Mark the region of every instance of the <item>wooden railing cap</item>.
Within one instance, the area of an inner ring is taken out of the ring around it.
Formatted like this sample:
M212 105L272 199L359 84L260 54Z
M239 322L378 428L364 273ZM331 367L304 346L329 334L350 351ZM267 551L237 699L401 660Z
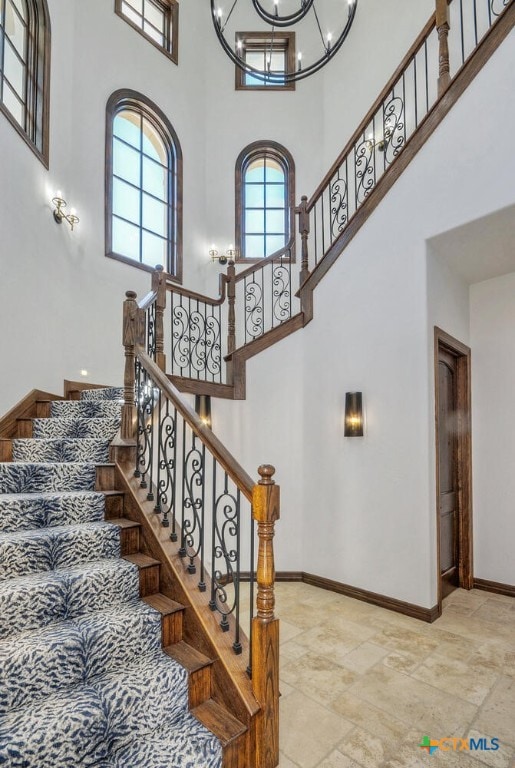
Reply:
M265 464L258 467L258 473L260 476L259 485L272 485L276 483L273 479L273 475L275 474L275 467L271 465Z
M135 300L137 297L137 293L133 291L129 290L125 293L126 298L129 299Z

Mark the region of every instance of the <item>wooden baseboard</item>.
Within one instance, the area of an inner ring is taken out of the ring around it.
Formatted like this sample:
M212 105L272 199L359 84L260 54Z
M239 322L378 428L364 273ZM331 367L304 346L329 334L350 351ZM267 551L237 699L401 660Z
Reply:
M473 583L474 588L515 598L515 585L511 585L488 580L474 578Z
M438 604L430 608L426 608L390 597L355 587L323 577L304 572L278 572L276 576L276 581L287 582L301 582L340 594L390 610L430 623L434 622L441 614Z

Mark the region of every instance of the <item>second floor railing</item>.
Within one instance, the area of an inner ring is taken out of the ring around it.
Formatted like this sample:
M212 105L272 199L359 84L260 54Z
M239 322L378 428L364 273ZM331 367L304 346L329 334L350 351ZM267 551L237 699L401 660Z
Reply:
M251 355L257 350L253 342L268 336L261 349L278 338L271 332L312 306L312 300L301 290L299 301L297 290L326 258L325 266L342 251L346 231L360 210L380 187L383 179L395 177L395 165L456 77L474 54L490 30L507 11L513 0L436 0L436 10L424 27L377 99L311 197L303 197L297 209L300 238L300 265L296 261L296 244L293 238L283 249L238 273L234 262L229 262L226 274L221 274L219 297L210 298L178 286L158 267L153 275L152 290L141 304L149 309L147 321L147 351L163 371L184 379L213 384L232 385L233 367L225 365L225 359L238 349L252 344Z
M356 214L403 151L417 130L428 117L432 109L499 17L506 11L512 0L436 0L436 10L369 111L311 197L303 197L298 209L302 251L301 282L332 249Z

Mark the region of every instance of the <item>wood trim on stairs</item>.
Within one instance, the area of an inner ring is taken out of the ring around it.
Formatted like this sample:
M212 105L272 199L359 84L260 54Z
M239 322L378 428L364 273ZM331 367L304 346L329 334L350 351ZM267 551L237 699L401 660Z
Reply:
M63 395L57 395L36 389L33 389L4 415L0 420L0 437L7 438L12 438L17 437L17 419L32 418L36 416L36 402L44 400L63 400Z
M511 585L494 581L475 578L473 580L473 587L477 589L482 590L515 598L515 585Z
M430 623L434 622L442 614L438 605L427 608L352 586L320 576L304 572L276 572L276 581L287 582L302 582L323 589L331 591L390 610Z

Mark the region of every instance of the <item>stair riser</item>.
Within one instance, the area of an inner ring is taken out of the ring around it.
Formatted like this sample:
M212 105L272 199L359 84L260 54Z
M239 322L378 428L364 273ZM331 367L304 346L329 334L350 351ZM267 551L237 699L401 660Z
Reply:
M105 503L103 494L85 493L75 494L45 495L30 494L26 496L16 496L0 498L0 533L5 533L26 530L103 521L105 512Z
M51 491L59 492L72 491L87 491L94 490L95 484L95 464L76 463L76 464L11 463L0 464L0 494L7 493L41 493Z
M44 529L39 532L4 537L0 542L0 579L10 579L35 573L70 567L93 560L120 556L120 536L118 527L100 524L82 526L80 532L72 528Z
M50 416L59 418L64 417L87 418L120 418L121 410L121 406L117 402L97 400L88 401L82 400L80 401L53 401L50 405Z
M109 440L113 438L119 426L120 418L97 418L91 419L74 417L73 415L68 417L59 418L37 419L32 420L30 430L31 434L23 435L19 437L50 438L95 438Z
M5 460L11 460L15 462L47 462L51 463L78 462L108 463L109 458L109 441L92 438L88 439L65 439L45 438L43 439L19 439L12 441L11 458Z
M22 631L34 630L55 622L62 621L136 600L139 595L139 584L137 568L122 560L115 559L90 564L87 570L83 567L36 575L13 581L0 582L0 640L13 636Z
M107 464L96 466L95 485L95 490L100 491L109 491L115 489L115 481L116 475L115 464Z

